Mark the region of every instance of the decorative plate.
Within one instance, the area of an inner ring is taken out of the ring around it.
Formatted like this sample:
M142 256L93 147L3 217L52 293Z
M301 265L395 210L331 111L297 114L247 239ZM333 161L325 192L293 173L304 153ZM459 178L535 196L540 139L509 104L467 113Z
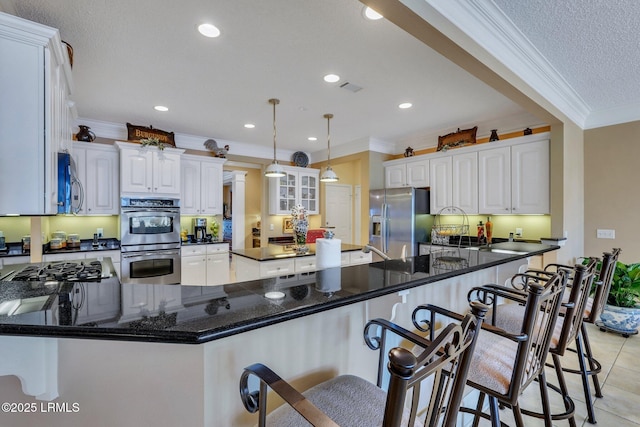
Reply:
M309 159L307 155L303 152L300 151L296 152L292 155L292 160L296 166L303 167L307 167L309 163Z

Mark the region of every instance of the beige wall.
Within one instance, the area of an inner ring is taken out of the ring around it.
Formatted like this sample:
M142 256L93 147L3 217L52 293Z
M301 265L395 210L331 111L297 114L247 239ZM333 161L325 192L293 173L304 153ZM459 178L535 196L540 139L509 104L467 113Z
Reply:
M640 210L640 200L638 186L640 182L640 120L629 123L604 127L585 131L585 221L584 230L586 255L598 255L615 247L623 249L619 260L627 263L640 261L640 234L638 226L638 214ZM615 229L615 239L596 239L596 229Z

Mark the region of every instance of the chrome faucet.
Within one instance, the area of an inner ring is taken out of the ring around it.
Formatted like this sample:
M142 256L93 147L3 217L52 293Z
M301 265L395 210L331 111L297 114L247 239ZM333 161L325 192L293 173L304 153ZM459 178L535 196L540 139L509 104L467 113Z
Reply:
M381 257L385 260L389 260L391 259L388 255L376 248L368 244L362 248L362 252L364 253L368 253L372 251L379 255Z

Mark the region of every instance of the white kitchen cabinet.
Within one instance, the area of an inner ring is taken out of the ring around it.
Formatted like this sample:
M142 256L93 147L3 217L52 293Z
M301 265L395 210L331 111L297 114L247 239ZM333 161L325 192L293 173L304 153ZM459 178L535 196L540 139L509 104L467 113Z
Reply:
M5 177L15 177L0 181L0 214L40 215L57 213L57 153L69 148L68 143L71 139L70 112L71 108L70 97L73 85L67 51L62 44L57 30L43 25L21 19L8 14L0 14L0 51L2 55L0 86L3 108L0 108L0 169ZM17 190L15 178L19 180L19 192Z
M479 209L481 213L502 214L549 214L549 144L547 139L528 143L479 151Z
M477 157L477 152L467 152L454 155L434 158L430 159L430 198L430 214L436 214L442 209L451 206L456 206L468 214L478 214Z
M183 155L181 161L181 214L206 215L221 215L223 212L223 199L222 195L223 185L223 165L226 159L191 155Z
M385 188L390 188L413 187L417 188L429 186L430 172L430 166L428 158L410 161L405 160L400 163L392 164L385 166Z
M142 145L116 141L117 145L120 149L120 186L122 195L154 195L170 197L180 197L181 155L185 150L165 147L162 151L156 147L143 147Z
M304 256L306 257L295 258L294 269L295 273L300 273L316 271L316 256Z
M181 249L181 284L186 285L206 286L217 285L221 285L229 283L229 245L226 243L216 243L212 244L204 245L183 246Z
M293 207L299 204L305 207L309 214L319 214L319 170L315 169L294 167L282 167L285 171L286 175L279 178L269 178L269 214L274 215L290 215Z
M116 148L111 145L81 142L75 142L73 148L73 156L76 162L78 177L83 189L81 196L83 200L73 200L74 206L81 202L79 214L86 215L118 215L120 210L119 163L119 154Z

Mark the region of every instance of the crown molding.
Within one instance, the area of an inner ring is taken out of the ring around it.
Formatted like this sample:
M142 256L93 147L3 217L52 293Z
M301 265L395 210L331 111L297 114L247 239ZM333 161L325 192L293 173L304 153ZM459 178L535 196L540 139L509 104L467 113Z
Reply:
M633 103L631 104L593 111L589 116L583 129L589 129L626 123L640 120L640 103Z
M541 96L552 104L571 120L583 128L591 111L584 101L553 66L491 0L425 0L429 5L491 56L501 63ZM458 38L457 43L480 60L483 61L468 42ZM438 20L428 21L448 36L446 28Z

